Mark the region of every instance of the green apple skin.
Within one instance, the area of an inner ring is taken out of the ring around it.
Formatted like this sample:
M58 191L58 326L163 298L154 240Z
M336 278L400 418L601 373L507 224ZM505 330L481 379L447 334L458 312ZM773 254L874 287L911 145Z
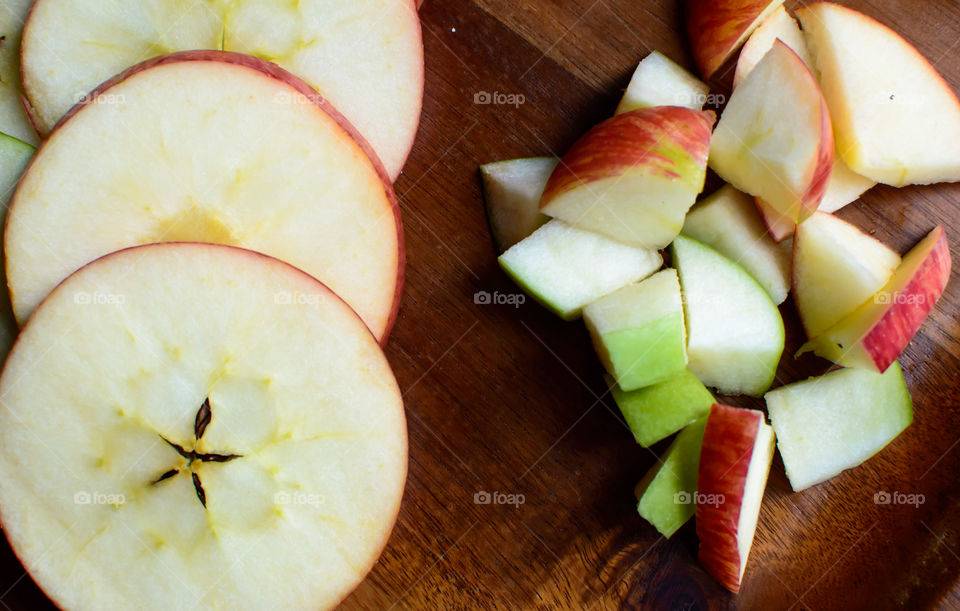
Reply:
M696 494L701 447L707 418L703 416L682 430L663 456L658 464L654 465L637 486L635 491L638 499L637 509L639 514L659 531L664 537L669 538L694 515L696 507L693 501Z
M765 395L769 415L778 440L778 445L791 485L796 492L831 478L846 470L859 465L877 453L911 424L913 419L912 401L899 364L895 361L883 374L861 369L844 369L775 389Z
M715 402L715 398L693 373L684 369L680 374L666 381L633 391L623 391L608 375L608 382L613 396L637 442L644 447L648 447L671 435L709 412L711 405Z

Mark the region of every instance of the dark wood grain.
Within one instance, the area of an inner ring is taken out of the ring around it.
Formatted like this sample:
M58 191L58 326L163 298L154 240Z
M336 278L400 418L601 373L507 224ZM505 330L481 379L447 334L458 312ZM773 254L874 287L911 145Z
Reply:
M413 154L397 188L404 214L409 263L403 307L387 351L405 395L410 435L410 476L398 524L378 566L342 607L346 609L707 609L809 609L960 608L960 495L956 475L960 469L960 266L956 266L947 292L901 361L915 402L915 424L880 454L861 467L802 493L792 493L778 457L775 461L741 595L733 597L718 586L696 564L697 541L692 523L667 542L636 514L633 486L665 447L663 442L648 452L635 444L606 390L582 323L563 323L531 303L518 307L474 304L476 292L518 292L498 268L484 215L477 169L481 163L512 157L562 153L584 130L610 114L638 59L656 48L690 68L678 0L427 0L422 9L427 76L423 122ZM955 259L960 259L960 184L897 190L879 186L839 214L903 253L938 223L945 226ZM955 90L960 90L960 7L952 0L852 0L843 2L895 27L937 65ZM42 608L49 605L4 546L0 576L0 600L11 608ZM779 384L824 372L830 364L809 355L797 361L790 356L802 340L791 301L781 308L790 333L778 376ZM524 95L525 103L516 107L473 104L480 91ZM874 504L877 491L924 494L920 506ZM519 506L476 504L474 495L482 491L524 496ZM762 401L728 398L733 405L762 407ZM729 66L715 81L721 89L731 76Z

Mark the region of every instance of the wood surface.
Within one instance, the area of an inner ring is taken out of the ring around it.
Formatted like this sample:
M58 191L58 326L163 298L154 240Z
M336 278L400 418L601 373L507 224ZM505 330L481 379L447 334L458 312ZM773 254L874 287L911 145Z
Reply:
M636 514L633 487L667 443L647 451L635 444L604 386L601 369L581 322L564 323L529 301L520 307L475 304L477 292L519 293L498 267L485 219L477 167L484 162L523 156L560 154L590 126L610 115L638 60L655 48L690 68L678 0L427 0L421 10L426 58L426 92L421 129L410 162L396 186L403 210L408 251L407 285L399 320L387 350L405 397L410 437L410 473L403 506L392 538L370 577L341 605L345 609L813 609L960 608L960 526L958 478L960 467L960 318L960 265L956 265L946 293L901 361L915 402L915 424L880 454L861 467L802 493L792 493L779 458L775 460L741 594L728 595L696 565L697 542L692 521L667 542ZM839 214L903 253L937 224L945 225L954 258L960 261L960 185L900 189L877 187ZM960 6L953 0L850 0L842 2L893 26L935 63L954 89L960 91ZM0 602L14 610L50 606L5 546L1 551ZM787 349L778 374L778 385L827 371L829 363L808 355L795 362L791 355L801 342L797 317L790 300L782 308L788 331ZM874 495L882 491L925 495L920 506L875 504ZM523 95L524 103L516 106L474 104L477 92ZM475 495L483 491L524 497L518 506L475 503ZM714 84L721 93L733 74L729 65ZM730 404L762 408L762 401L729 397Z

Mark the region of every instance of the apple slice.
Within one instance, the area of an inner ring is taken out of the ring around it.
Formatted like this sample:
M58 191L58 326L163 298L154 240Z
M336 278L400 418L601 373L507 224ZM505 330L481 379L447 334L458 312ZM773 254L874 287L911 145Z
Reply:
M910 44L886 26L852 9L825 2L817 2L796 11L821 78L821 85L835 125L838 150L852 171L877 181L896 186L960 180L960 103L950 87L931 64Z
M700 541L699 560L707 572L726 588L735 593L739 591L757 525L761 505L775 448L775 436L772 428L766 423L762 412L714 404L707 419L703 437L698 476L698 503L696 509L697 534Z
M39 141L36 131L30 121L22 100L23 93L20 74L20 43L23 25L33 3L33 0L4 0L0 13L0 131L35 146Z
M584 308L583 317L600 360L622 389L630 391L670 379L685 369L687 362L685 333L681 292L677 272L672 269L666 269L637 284L629 285L595 301Z
M877 184L874 180L862 176L852 171L842 159L840 151L836 152L834 164L827 187L818 209L823 212L832 213L855 201L867 191Z
M653 51L639 63L617 108L616 114L649 107L662 106L680 106L698 111L702 109L709 93L709 87L686 70L659 52Z
M862 232L856 227L830 214L818 212L798 226L793 247L792 283L795 303L808 338L817 337L874 296L890 280L902 260L899 255L874 238Z
M559 161L549 156L502 161L480 166L483 184L487 217L498 252L502 253L518 242L524 239L550 219L539 212L539 204L546 182Z
M904 257L896 272L886 285L870 300L822 334L813 339L801 348L797 355L810 351L843 366L864 368L883 373L899 356L907 346L935 305L949 281L951 268L951 255L943 227L937 227Z
M834 143L830 116L814 76L796 53L779 40L734 91L713 135L710 153L710 165L722 178L742 191L761 198L771 207L794 222L802 221L819 206L828 182L834 159Z
M744 43L755 29L772 13L783 4L784 0L687 0L685 5L687 33L694 59L704 79L710 79Z
M797 223L768 204L762 198L754 197L754 203L760 213L767 228L768 235L777 243L783 243L794 235Z
M359 317L329 289L295 267L256 253L226 246L181 243L142 246L106 256L73 274L43 302L21 334L0 377L0 512L4 534L34 580L59 607L75 609L331 608L347 595L372 567L389 536L401 502L407 463L407 442L401 394L382 351Z
M274 0L236 0L229 2L153 2L146 5L140 0L37 0L24 29L22 52L24 87L38 119L38 127L45 135L69 109L102 82L138 62L162 54L187 50L208 49L246 53L275 63L304 79L343 113L377 152L392 180L397 178L411 149L419 121L423 88L423 50L419 18L413 0L302 0L278 3Z
M669 538L695 514L699 462L706 418L705 416L683 429L661 458L658 464L653 466L638 484L635 491L638 501L637 509L639 514L659 531L664 537Z
M631 283L637 282L651 275L662 266L662 258L657 251L631 247L609 239L601 235L579 229L561 221L554 220L541 227L530 236L509 249L497 259L505 272L532 297L565 320L573 320L580 316L584 306Z
M779 40L791 48L808 67L813 65L804 37L796 20L789 13L782 5L777 7L756 29L744 45L739 55L734 78L734 88L738 86L773 46L775 41Z
M678 270L684 296L685 319L687 324L689 369L706 385L717 389L726 394L762 395L771 385L784 347L784 325L778 309L762 286L738 265L701 243L680 235L671 246L672 263Z
M633 391L623 391L611 376L606 377L613 397L636 440L641 446L648 447L673 434L708 412L715 399L694 374L685 369L677 375L665 381Z
M66 276L93 259L125 247L160 241L202 241L247 247L291 263L325 282L357 310L377 337L385 341L398 309L404 259L398 207L389 179L346 120L299 79L277 67L247 55L198 50L149 60L100 87L89 103L75 108L39 151L12 200L5 236L7 273L16 317L22 324L44 296Z
M753 199L729 185L725 186L693 207L687 216L682 233L709 246L746 269L765 289L776 304L784 302L790 289L790 253L769 236L762 217L754 204Z
M13 137L0 133L0 208L0 221L5 216L8 203L15 187L28 163L35 151L34 147ZM4 360L13 344L18 332L18 328L8 296L4 293L0 298L0 361ZM5 271L0 267L0 286L7 287Z
M620 114L596 126L573 145L549 179L541 203L541 212L584 229L601 233L616 240L643 248L662 248L669 244L681 229L685 215L704 185L713 113L672 106L659 106Z
M778 439L778 445L792 488L799 491L831 478L845 470L858 466L877 453L911 424L913 417L912 401L898 363L894 362L883 374L859 369L844 369L775 389L765 395L771 422Z

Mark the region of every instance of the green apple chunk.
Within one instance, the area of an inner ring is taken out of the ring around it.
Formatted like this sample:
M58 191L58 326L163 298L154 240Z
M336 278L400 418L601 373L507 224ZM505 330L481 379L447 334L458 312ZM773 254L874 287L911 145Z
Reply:
M34 147L13 137L0 133L0 205L3 209L0 213L0 222L5 214L11 196L22 174L35 151ZM9 298L4 289L4 293L0 298L0 361L4 360L16 337L18 329ZM7 285L4 265L0 267L0 285L5 289Z
M913 417L912 401L899 364L895 362L883 374L861 369L844 369L779 388L766 394L765 399L789 480L794 490L799 491L831 478L846 470L859 465L877 453L911 424Z
M708 412L715 399L694 374L685 369L678 375L665 381L634 391L625 391L615 384L613 378L608 376L608 382L613 396L637 442L644 447L648 447L673 434Z
M707 246L688 237L679 236L671 246L672 262L678 269L685 300L685 317L688 335L688 367L705 385L716 388L726 394L762 395L772 384L785 342L783 321L777 308L763 287L738 265Z
M486 212L492 235L500 254L532 233L548 221L549 217L539 212L539 204L546 183L559 160L550 156L509 160L486 164L480 167L483 184Z
M666 269L639 283L627 286L588 305L582 312L597 353L607 370L623 390L630 391L669 379L685 368L687 361L681 292L676 270Z
M518 285L544 306L567 321L579 317L584 306L627 285L644 279L661 267L662 259L657 251L628 246L594 233L576 228L562 221L555 220L548 223L501 255L498 260L501 266Z
M768 233L762 217L751 197L727 185L698 204L691 210L686 218L682 233L715 249L721 254L738 263L762 285L776 304L782 303L789 293L790 283L791 255L789 250L774 241Z
M701 447L706 421L705 415L682 430L658 463L648 472L637 486L635 491L638 499L638 513L661 533L665 537L669 538L695 514L694 498L696 494Z

